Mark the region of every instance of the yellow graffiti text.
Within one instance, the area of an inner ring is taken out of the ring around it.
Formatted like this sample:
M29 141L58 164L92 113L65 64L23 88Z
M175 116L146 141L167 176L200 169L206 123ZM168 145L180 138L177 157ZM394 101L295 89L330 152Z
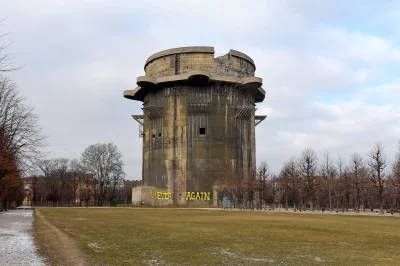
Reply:
M170 200L171 198L171 193L167 192L154 192L154 200Z
M187 200L201 200L205 201L210 200L210 192L187 192L186 199Z

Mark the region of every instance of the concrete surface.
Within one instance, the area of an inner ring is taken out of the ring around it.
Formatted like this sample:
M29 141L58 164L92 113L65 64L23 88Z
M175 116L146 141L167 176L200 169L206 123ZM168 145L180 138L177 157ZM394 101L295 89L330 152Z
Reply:
M31 233L33 218L31 210L18 210L16 211L11 211L0 213L0 265L22 265L32 265L37 266L46 265L42 257L37 252Z

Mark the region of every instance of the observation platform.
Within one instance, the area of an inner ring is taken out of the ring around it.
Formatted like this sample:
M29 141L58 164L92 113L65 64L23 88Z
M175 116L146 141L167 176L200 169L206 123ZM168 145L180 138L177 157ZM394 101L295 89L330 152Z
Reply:
M231 50L225 55L218 57L214 57L215 52L213 47L203 46L195 46L191 47L184 47L171 49L159 52L149 57L146 61L144 68L146 74L137 78L137 87L133 90L128 90L124 91L123 96L128 99L135 100L143 102L146 94L175 84L191 84L199 86L215 83L221 84L226 83L233 85L242 92L254 95L256 103L264 101L265 96L265 92L262 87L262 79L254 76L255 70L255 65L253 60L245 54L235 50Z

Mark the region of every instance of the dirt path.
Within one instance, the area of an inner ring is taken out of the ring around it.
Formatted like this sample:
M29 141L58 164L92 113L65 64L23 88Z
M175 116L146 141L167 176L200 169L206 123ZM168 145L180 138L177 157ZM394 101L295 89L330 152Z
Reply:
M31 265L40 266L45 265L43 258L37 252L31 233L33 217L32 216L32 211L7 211L9 212L0 213L0 265Z
M35 219L34 224L34 232L35 240L39 248L40 253L44 255L47 259L48 263L52 265L69 266L83 266L90 265L86 260L84 254L76 247L74 242L63 232L55 226L48 221L44 216L42 216L39 209L36 209L34 215Z

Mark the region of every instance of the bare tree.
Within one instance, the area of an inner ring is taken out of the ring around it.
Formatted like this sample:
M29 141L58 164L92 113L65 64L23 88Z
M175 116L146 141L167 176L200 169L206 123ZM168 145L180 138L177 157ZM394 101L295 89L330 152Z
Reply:
M323 178L324 186L327 190L328 191L329 209L331 212L333 209L333 203L334 187L336 174L336 170L330 157L330 156L329 152L325 152L323 156L324 160L321 169L322 176Z
M80 185L80 196L79 194L80 200L81 200L85 202L85 206L88 207L93 195L93 191L94 189L92 186L92 184L91 179L89 175L85 175L82 179L82 183ZM81 205L81 202L80 203Z
M394 162L392 166L392 172L390 178L393 191L393 195L396 207L396 210L400 204L400 142L399 140L397 150L395 155Z
M234 186L235 191L234 192L235 198L238 204L238 206L241 210L243 207L244 200L245 198L246 188L244 184L240 183L236 184Z
M74 206L76 204L76 200L78 197L77 193L79 192L79 186L82 182L83 179L85 175L83 168L79 160L78 159L74 159L70 161L70 166L69 164L70 172L68 176L69 186L69 187L72 193L72 197L74 202ZM79 204L81 207L81 198L79 194Z
M36 176L31 177L31 182L32 195L31 206L36 206L40 196L39 189L39 177L35 175Z
M400 191L400 140L398 143L397 153L396 151L394 163L392 169L392 178L394 186L396 186Z
M363 164L363 160L360 154L354 152L351 156L349 166L350 171L351 175L351 182L353 186L355 194L355 208L354 208L356 213L359 213L360 201L360 193L364 179L363 181L363 173L362 173L364 165Z
M215 190L217 194L218 206L220 205L218 204L222 204L224 196L225 191L224 188L225 187L224 182L223 180L217 180L215 184L214 189Z
M33 113L33 108L28 106L24 103L24 99L20 96L15 84L8 80L7 78L0 76L0 139L2 148L7 154L7 156L1 156L0 161L0 177L5 175L6 171L1 166L5 164L5 160L17 160L19 164L18 171L30 169L31 166L42 156L41 149L44 145L45 136L41 135L41 130L38 125L38 116Z
M57 177L57 164L55 160L56 159L48 159L44 160L41 160L37 162L38 169L39 168L42 172L43 176L42 181L44 185L44 190L43 192L47 201L47 202L51 202L51 206L55 207L59 199L59 181Z
M3 167L8 170L8 173L3 176L0 180L0 211L5 210L7 211L10 200L11 201L21 200L23 197L23 193L21 193L21 189L23 192L23 185L16 161L12 159L7 165Z
M256 185L256 189L258 193L259 199L259 207L262 208L265 204L267 189L267 180L269 175L268 170L268 165L264 160L260 165L258 171Z
M12 56L4 51L8 45L3 43L0 47L0 182L4 178L10 182L3 182L2 187L7 194L0 195L0 211L2 208L2 203L10 199L10 192L12 189L16 193L20 193L21 189L15 190L15 183L19 186L23 185L21 178L22 172L28 170L32 166L36 159L40 157L40 149L44 144L44 136L42 136L41 131L37 124L38 118L33 112L33 108L29 107L24 103L24 99L20 96L15 84L5 77L3 73L15 70L11 65ZM1 34L0 38L6 36ZM0 20L0 24L5 20ZM11 179L17 182L11 182Z
M300 190L300 183L299 174L296 163L294 158L290 158L284 165L280 173L280 183L285 193L286 209L288 204L287 201L287 196L289 192L293 200L293 205L295 213L297 210L297 205L299 200Z
M256 177L254 171L251 171L247 176L245 179L244 184L246 198L249 203L249 208L253 210L254 208L254 200L256 188L256 181L257 183Z
M314 201L316 197L316 186L315 182L317 167L317 158L315 152L311 149L307 149L302 152L301 157L299 161L299 171L302 178L303 190L310 204L310 210L313 211L313 207Z
M65 205L65 201L64 201L66 194L70 194L68 190L69 188L69 182L68 184L69 176L69 159L65 158L57 158L53 160L54 169L53 170L53 176L56 180L56 184L58 184L59 198L60 202L60 206L64 206ZM71 201L70 195L67 200L68 204L70 199Z
M387 159L384 153L382 144L378 142L373 147L369 154L369 160L368 165L371 171L369 176L372 183L378 195L378 199L380 208L380 214L384 214L383 206L384 204L384 193L385 183L384 185L385 179L385 173L384 171L387 165Z
M271 194L273 205L273 209L277 208L276 207L277 196L279 192L279 187L280 189L278 182L279 180L277 175L273 173L272 173L269 181L270 185Z
M352 194L352 189L351 176L351 171L349 167L347 165L344 169L341 182L343 187L343 201L346 211L350 211L349 210Z
M344 192L343 185L342 187L342 181L344 166L343 158L340 156L339 155L337 162L337 182L335 182L335 187L336 205L336 210L338 213L339 209L339 201Z
M232 171L228 170L227 170L225 174L222 177L220 181L219 179L216 185L216 189L218 194L219 201L222 202L224 197L227 197L232 204L234 202L237 186L237 182L235 182Z
M5 51L10 45L10 43L4 42L0 45L0 74L5 72L9 72L19 69L14 67L13 67L11 62L14 58L12 54ZM1 38L6 36L10 34L8 33L0 35L0 39ZM6 19L0 19L0 27L5 20Z
M123 183L124 179L123 180L122 175L113 175L112 179L111 180L111 190L109 199L110 201L115 199L116 197L117 190L120 188L120 184Z
M82 155L82 165L86 172L86 173L91 175L96 181L99 187L99 194L97 200L97 205L102 206L104 202L106 195L108 187L113 180L121 178L125 175L123 168L122 155L115 144L111 143L106 144L95 144L90 146L86 148Z

